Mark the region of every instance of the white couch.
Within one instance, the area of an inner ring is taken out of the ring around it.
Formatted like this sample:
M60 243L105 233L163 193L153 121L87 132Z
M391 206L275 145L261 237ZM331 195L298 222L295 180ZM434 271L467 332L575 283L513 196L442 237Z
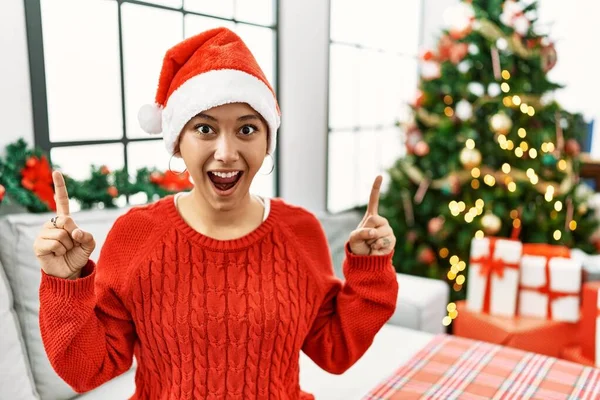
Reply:
M131 370L96 389L80 396L76 393L55 374L47 358L41 340L38 321L38 291L40 279L40 269L32 250L33 242L43 223L51 218L53 214L17 214L0 217L0 400L58 400L75 399L79 400L126 399L133 393L135 363ZM365 391L394 370L397 365L419 349L433 334L443 332L442 320L449 295L448 286L440 281L398 274L400 288L396 312L377 337L371 349L356 365L340 377L323 372L306 357L301 355L301 382L303 389L315 394L318 399L342 399L360 398ZM344 244L351 230L355 228L362 216L353 213L333 216L324 215L320 218L328 237L336 272L342 279L341 266ZM127 209L81 211L74 216L81 227L93 233L97 242L97 247L92 257L96 260L105 237L117 217Z

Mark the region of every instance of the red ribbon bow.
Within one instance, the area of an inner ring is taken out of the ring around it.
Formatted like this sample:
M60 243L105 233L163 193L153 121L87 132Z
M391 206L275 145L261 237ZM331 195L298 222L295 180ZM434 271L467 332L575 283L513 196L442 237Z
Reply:
M486 284L484 292L483 313L489 313L490 308L491 286L492 276L495 275L503 279L505 268L519 269L518 263L511 263L495 257L496 238L489 238L490 244L489 254L471 260L471 263L476 263L481 265L480 271L480 275L486 276Z

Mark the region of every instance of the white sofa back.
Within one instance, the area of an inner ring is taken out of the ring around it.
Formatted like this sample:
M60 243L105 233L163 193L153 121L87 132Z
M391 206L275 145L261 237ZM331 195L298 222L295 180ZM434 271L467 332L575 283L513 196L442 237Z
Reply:
M54 371L49 362L44 349L39 328L39 286L41 277L39 264L33 252L33 243L43 224L55 214L44 214L21 214L5 216L0 221L0 259L3 269L0 274L0 309L3 340L0 341L0 349L4 350L4 346L10 346L10 350L3 351L0 357L0 399L35 399L37 394L41 400L65 400L78 396ZM127 209L99 210L75 213L74 218L81 228L91 232L97 241L97 246L91 258L97 259L104 240L115 219ZM10 319L16 316L18 324L10 324ZM2 288L8 283L10 290ZM4 336L10 339L10 343L4 340ZM18 347L15 338L21 342ZM23 350L27 357L23 357Z

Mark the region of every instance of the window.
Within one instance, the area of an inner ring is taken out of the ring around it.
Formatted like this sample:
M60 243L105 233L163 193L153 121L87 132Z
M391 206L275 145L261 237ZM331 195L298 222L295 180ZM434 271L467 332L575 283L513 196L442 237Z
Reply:
M421 23L421 1L373 0L367 5L357 0L331 0L330 22L329 113L328 146L327 208L330 213L339 212L366 204L374 178L379 173L383 173L387 185L386 169L403 153L401 130L396 124L409 117L407 103L414 97L418 82L418 52Z
M53 162L74 178L83 179L89 175L89 166L105 164L111 169L126 168L133 175L139 167L169 168L169 156L164 148L161 136L151 136L142 131L137 121L137 113L140 106L153 101L164 54L174 44L201 31L219 26L226 26L240 35L254 54L277 92L277 0L221 0L217 1L195 0L34 0L25 2L29 46L36 145L49 153ZM264 167L256 176L252 191L270 197L276 195L277 170L270 174L273 159L267 157ZM170 168L179 172L185 168L180 160L173 158Z

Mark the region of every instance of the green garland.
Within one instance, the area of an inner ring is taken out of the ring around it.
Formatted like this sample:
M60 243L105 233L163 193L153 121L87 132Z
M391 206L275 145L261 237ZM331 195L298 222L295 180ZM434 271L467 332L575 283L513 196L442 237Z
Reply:
M92 165L89 178L82 180L77 180L64 173L70 199L76 200L80 205L82 210L94 208L118 208L118 198L123 195L128 196L144 193L149 202L177 192L193 188L188 173L176 174L169 171L164 172L154 168L139 168L133 178L125 169L111 171L105 166ZM5 157L0 159L0 207L13 203L22 206L29 212L36 213L55 211L54 192L51 174L58 166L52 165L47 154L38 148L30 148L22 138L6 146Z

